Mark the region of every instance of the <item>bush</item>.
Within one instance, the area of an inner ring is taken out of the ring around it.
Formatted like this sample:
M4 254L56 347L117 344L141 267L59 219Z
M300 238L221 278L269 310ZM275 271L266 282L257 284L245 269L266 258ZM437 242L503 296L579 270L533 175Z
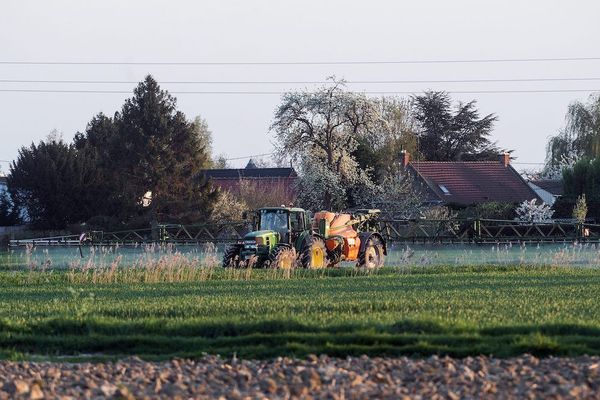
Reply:
M227 190L219 190L219 195L217 200L214 204L210 219L211 221L216 222L230 221L241 220L244 212L249 209L247 205L232 194Z
M583 223L585 221L588 211L585 194L582 194L582 195L578 197L577 201L573 209L573 218L577 220L579 223Z
M448 207L442 206L434 206L427 209L422 212L423 217L428 220L444 220L442 221L453 220L457 218L458 213L452 210Z
M517 215L517 218L519 221L536 223L537 222L546 222L551 221L553 216L554 212L548 204L544 203L537 204L537 199L533 199L529 201L525 200L519 205L515 211Z

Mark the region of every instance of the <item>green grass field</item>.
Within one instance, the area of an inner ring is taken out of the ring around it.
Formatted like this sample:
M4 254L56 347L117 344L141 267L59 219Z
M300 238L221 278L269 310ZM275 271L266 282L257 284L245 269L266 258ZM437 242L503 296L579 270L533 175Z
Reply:
M255 271L249 280L233 279L223 271L218 271L205 281L170 283L145 283L73 284L65 272L0 272L0 356L4 358L55 358L63 356L109 358L135 354L147 359L201 356L204 352L245 357L303 356L309 353L325 353L338 356L365 354L376 355L422 355L435 353L459 356L483 354L506 356L528 352L540 355L600 354L600 269L521 267L463 267L459 268L423 268L410 271L388 268L373 274L358 274L351 269L321 272L304 271L287 279L267 271Z

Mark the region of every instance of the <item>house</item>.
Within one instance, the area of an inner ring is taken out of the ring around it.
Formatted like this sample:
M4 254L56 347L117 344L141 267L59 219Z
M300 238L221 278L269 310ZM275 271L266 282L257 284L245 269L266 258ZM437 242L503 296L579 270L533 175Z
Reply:
M203 171L213 186L218 187L224 190L228 190L233 193L239 193L243 184L251 185L254 189L267 193L271 192L284 193L289 197L293 198L295 193L295 184L298 178L297 174L293 168L258 168L251 158L245 168L239 169L211 169Z
M414 177L416 184L420 184L429 202L433 204L443 204L465 206L488 202L498 202L519 203L525 200L537 199L541 203L540 197L511 165L509 154L505 153L499 156L499 161L465 161L449 162L427 161L411 161L409 153L404 151L401 155L401 166Z
M537 179L535 180L531 180L528 182L530 186L539 196L545 203L552 205L554 204L557 198L563 195L563 183L562 179Z

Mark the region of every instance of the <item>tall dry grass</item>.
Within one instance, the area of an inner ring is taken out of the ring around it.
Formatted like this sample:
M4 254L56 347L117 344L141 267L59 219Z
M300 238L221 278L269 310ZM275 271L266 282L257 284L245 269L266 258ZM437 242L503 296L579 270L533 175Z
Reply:
M205 281L211 279L219 263L216 246L210 243L205 245L199 253L190 255L176 251L174 247L169 245L161 246L156 244L143 246L143 252L132 261L124 262L122 255L117 255L107 262L105 257L97 257L91 256L84 262L77 260L69 264L67 275L69 282L76 283L144 283ZM96 251L106 254L118 250L105 248Z
M75 284L149 283L201 282L211 280L231 280L274 279L288 279L306 277L324 277L328 274L325 270L315 271L309 271L300 269L256 268L257 259L252 257L244 268L222 268L216 245L208 243L203 245L199 252L195 254L186 254L179 252L172 246L147 245L142 248L143 252L132 261L124 261L123 255L116 254L118 248L101 248L92 250L93 254L86 260L78 260L70 262L66 274L68 282ZM105 257L111 254L115 257Z

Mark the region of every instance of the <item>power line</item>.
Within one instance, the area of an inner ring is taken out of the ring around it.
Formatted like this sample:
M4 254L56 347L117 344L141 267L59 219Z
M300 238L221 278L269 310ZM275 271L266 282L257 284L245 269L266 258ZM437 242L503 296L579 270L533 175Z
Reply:
M275 152L270 152L272 153L265 153L239 157L229 158L225 159L225 161L230 161L246 159L257 157L269 156L275 154ZM0 160L0 162L9 163L11 163L11 161L5 160Z
M275 152L270 152L272 153L268 153L258 154L252 155L239 157L229 158L225 159L225 161L230 161L246 159L252 158L259 157L269 156L275 154ZM525 162L511 161L511 164L522 165L545 165L545 163L543 162Z
M268 156L275 154L275 152L270 152L272 153L266 153L253 155L240 157L230 158L224 159L227 161L239 160L257 157Z
M591 81L600 80L600 77L576 77L572 78L518 78L496 79L465 79L443 80L361 80L345 81L345 83L352 84L393 84L416 83L478 83L501 82L544 82L567 81ZM291 80L289 81L161 81L160 84L324 84L331 83L331 81L316 80L314 81L295 81ZM7 79L0 79L0 83L49 83L72 84L136 84L140 81L129 81L107 80L102 81L94 80L29 80Z
M558 93L581 92L595 92L600 91L599 89L530 89L528 90L461 90L457 91L449 90L446 92L456 94L475 94L498 93ZM65 90L43 89L0 89L0 92L33 93L84 93L107 94L131 94L131 91L117 90ZM193 94L216 95L280 95L286 93L285 91L168 91L172 94ZM386 95L384 94L415 94L423 92L421 91L353 91L357 93Z
M246 159L252 158L259 157L269 156L275 154L275 152L270 152L272 153L265 153L239 157L229 158L225 159L225 161L230 161ZM511 161L511 164L522 165L545 165L545 163L543 162L525 162ZM11 161L5 160L0 160L0 162L7 163L11 163Z
M235 62L219 61L182 62L166 61L153 61L149 62L143 61L137 61L133 62L125 61L24 61L20 60L14 61L0 61L0 64L7 65L179 65L202 66L213 66L236 65L244 66L253 65L362 65L385 64L430 64L453 63L496 63L519 62L543 62L586 61L599 61L600 57L557 57L553 58L506 58L484 59L437 59L409 60L391 60L353 61L349 60L299 61L239 61Z

